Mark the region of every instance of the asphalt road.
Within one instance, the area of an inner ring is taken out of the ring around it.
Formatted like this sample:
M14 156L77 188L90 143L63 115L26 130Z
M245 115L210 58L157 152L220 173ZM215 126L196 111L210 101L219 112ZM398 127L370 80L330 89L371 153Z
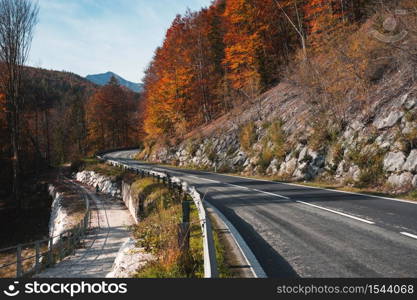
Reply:
M108 157L137 167L167 171L173 176L177 176L196 187L199 192L207 193L205 199L223 213L239 232L260 263L268 277L282 278L309 277L417 277L417 203L405 201L307 187L289 184L237 177L191 170L187 170L142 163L129 158L135 151L122 151L108 154Z

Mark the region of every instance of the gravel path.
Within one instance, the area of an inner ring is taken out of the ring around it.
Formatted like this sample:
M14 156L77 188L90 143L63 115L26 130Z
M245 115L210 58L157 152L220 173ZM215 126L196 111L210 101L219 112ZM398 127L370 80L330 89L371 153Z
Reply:
M113 263L120 248L126 240L130 237L130 233L127 227L134 224L134 222L123 202L101 194L98 196L90 189L80 185L80 188L86 192L90 200L91 214L90 229L87 236L83 239L82 243L83 247L76 250L74 254L65 258L63 261L37 275L38 278L104 278L111 271Z

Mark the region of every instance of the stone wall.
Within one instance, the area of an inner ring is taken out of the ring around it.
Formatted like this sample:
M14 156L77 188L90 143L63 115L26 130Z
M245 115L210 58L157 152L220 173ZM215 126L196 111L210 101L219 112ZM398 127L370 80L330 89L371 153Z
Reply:
M76 180L83 183L93 187L98 187L100 192L110 195L117 198L122 199L136 223L140 222L139 221L138 217L139 205L139 201L137 195L134 195L132 189L132 183L128 181L120 180L122 181L113 181L110 177L96 173L92 171L82 171L75 174Z
M139 212L139 200L138 195L135 195L132 190L132 184L128 182L123 181L121 185L122 187L122 198L125 204L136 223L140 222L139 221L139 216L138 218Z

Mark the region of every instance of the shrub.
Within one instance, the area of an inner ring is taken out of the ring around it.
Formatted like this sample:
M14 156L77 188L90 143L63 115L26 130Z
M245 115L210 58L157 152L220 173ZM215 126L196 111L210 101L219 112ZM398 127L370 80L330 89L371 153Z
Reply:
M143 150L136 155L135 159L141 160L146 159L152 154L154 146L156 145L156 141L152 139L148 139L144 141Z
M273 159L273 153L270 148L266 147L265 146L263 150L260 154L258 165L260 167L260 171L261 173L265 173L266 169L268 168L271 163Z
M196 139L192 139L187 141L186 150L193 158L195 156L197 151L198 151L200 143L200 141Z
M368 146L367 148L363 148L362 145L358 145L355 150L350 152L348 159L359 167L361 171L358 182L355 184L359 187L364 187L377 185L381 184L384 177L383 164L383 159L386 151L384 151L375 146Z
M405 143L407 143L408 148L411 149L417 148L417 128L412 128L414 129L410 132L406 134L404 134L404 139Z
M344 151L343 147L341 143L335 143L332 147L331 152L332 150L333 158L333 163L331 167L328 171L329 171L331 175L334 175L341 161L343 160L344 156Z
M319 122L315 122L313 125L313 131L309 138L309 145L312 150L317 151L327 147L330 145L335 143L340 133L340 131L337 127L333 126L329 126L325 124L323 124Z
M413 122L417 121L417 111L406 111L404 117L407 122Z
M240 144L244 151L249 152L252 150L252 145L256 142L257 138L256 130L255 125L253 122L249 122L241 128L240 133Z
M275 121L277 122L273 122L269 128L268 132L269 140L272 142L273 146L272 153L273 151L273 156L281 160L285 158L288 148L287 150L286 141L287 137L285 133L282 128L283 124L282 121Z

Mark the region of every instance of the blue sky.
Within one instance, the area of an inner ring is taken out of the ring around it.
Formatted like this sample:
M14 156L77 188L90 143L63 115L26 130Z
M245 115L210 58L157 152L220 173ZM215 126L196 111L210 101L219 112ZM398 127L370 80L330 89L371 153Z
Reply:
M177 13L183 14L187 8L197 10L210 4L212 0L39 0L40 9L39 22L36 28L28 65L62 71L62 70L74 72L82 76L113 71L128 80L138 82L143 78L143 72L152 58L154 50L161 45L166 31Z

